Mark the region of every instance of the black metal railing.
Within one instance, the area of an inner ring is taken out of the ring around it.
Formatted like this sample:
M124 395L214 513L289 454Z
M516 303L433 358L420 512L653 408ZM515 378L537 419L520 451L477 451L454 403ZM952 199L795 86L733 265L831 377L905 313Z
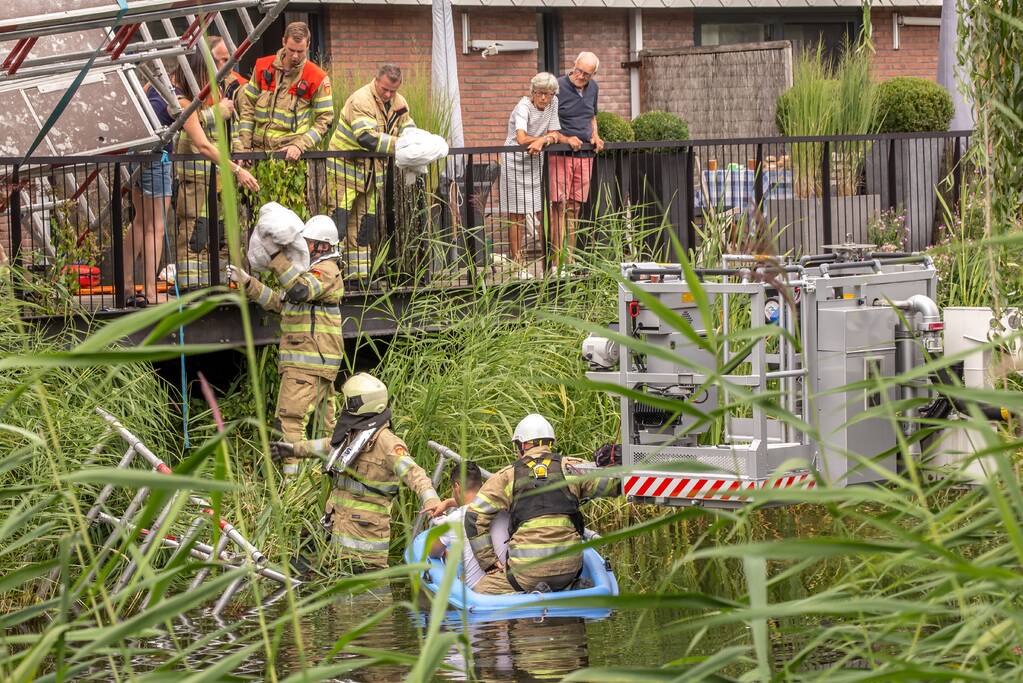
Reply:
M358 153L312 152L286 168L283 180L292 206L309 215L325 212L338 223L349 292L410 286L461 287L483 278L493 282L543 277L612 242L629 251L621 256L664 255L675 238L685 248L697 248L705 240L716 239L727 249L797 255L820 252L824 244L887 241L900 249L922 249L936 241L946 206L954 212L963 182L970 132L889 135L682 141L608 144L601 154L556 145L533 157L521 147L460 147L419 174L408 174L384 156ZM161 155L109 155L105 156L36 158L24 166L20 159L0 158L5 189L0 217L0 244L31 289L52 287L87 309L121 309L138 295L161 301L183 290L225 284L225 267L230 261L224 238L224 209L216 167L198 156L170 155L171 197L148 197L137 182L144 170L148 189L162 185L152 177L161 165ZM244 239L256 219L256 200L242 196L238 213ZM251 153L234 157L259 166L267 156Z

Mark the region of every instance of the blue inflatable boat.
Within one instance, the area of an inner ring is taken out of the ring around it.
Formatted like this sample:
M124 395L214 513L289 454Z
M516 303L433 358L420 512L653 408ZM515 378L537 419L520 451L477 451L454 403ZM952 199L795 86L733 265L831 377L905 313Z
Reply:
M456 580L449 597L449 604L451 608L483 620L498 619L568 616L588 618L602 618L608 616L611 610L603 608L585 608L566 606L544 606L542 602L567 598L618 596L619 590L617 581L607 562L592 547L583 550L583 568L581 576L593 583L592 587L548 593L519 593L499 595L488 595L477 593ZM405 552L405 561L411 564L426 560L430 566L423 576L423 588L432 595L436 594L441 584L445 569L444 562L438 559L429 558L425 546L428 530L417 535ZM458 580L462 575L462 567L459 559Z

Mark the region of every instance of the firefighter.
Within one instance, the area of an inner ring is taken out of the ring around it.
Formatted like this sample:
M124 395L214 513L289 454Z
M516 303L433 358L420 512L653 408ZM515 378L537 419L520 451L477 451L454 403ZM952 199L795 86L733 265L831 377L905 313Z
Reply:
M175 258L177 284L183 288L209 286L208 259L195 258L192 254L201 254L207 250L210 231L208 212L209 181L212 165L206 160L180 162L175 165L176 181L174 209L176 220ZM220 101L215 105L212 95L207 99L199 113L199 120L208 139L215 143L217 136L216 118L224 119L230 139L230 122L237 109L237 96L248 81L239 72L231 71L220 84ZM210 52L218 73L231 56L222 37L214 36L209 39ZM183 130L175 145L175 154L196 154L201 153ZM216 248L221 249L221 263L227 263L227 254L223 251L225 234L221 228ZM199 65L198 81L205 81L206 65L204 60Z
M272 445L274 458L322 457L332 448L347 448L363 430L376 430L343 472L334 475L333 488L327 502L323 521L332 545L343 559L351 561L354 570L385 568L388 563L391 509L402 482L416 493L422 502L423 510L432 517L443 512L443 506L428 475L412 458L404 441L391 431L388 389L384 383L367 373L357 373L342 385L343 406L331 438L303 441L297 443L277 442Z
M330 81L325 71L308 60L310 33L306 23L292 22L285 29L282 49L275 54L263 57L256 61L252 76L238 98L239 110L238 133L232 142L234 152L284 152L286 161L296 162L303 152L318 148L332 123L334 115ZM315 206L318 192L312 165L307 170L307 201L309 206Z
M518 456L516 462L500 471L487 481L469 506L464 521L467 541L487 575L473 587L476 592L487 594L539 591L556 591L568 588L578 577L582 568L581 552L538 564L537 561L581 543L585 527L579 507L582 503L595 497L620 495L620 482L615 478L588 479L578 478L581 468L593 465L583 460L561 456L554 452L555 433L550 423L540 414L529 414L514 429L512 440ZM495 516L502 510L510 512L511 520L507 568L502 566L494 552L490 531ZM548 488L567 479L570 484L559 488Z
M384 183L385 163L380 159L349 159L329 158L327 164L326 205L340 232L346 235L345 244L346 278L366 278L369 274L371 245L377 229L377 196ZM380 66L375 79L349 96L339 114L336 129L327 148L332 151L370 152L394 155L396 138L405 130L415 126L406 101L397 91L401 84L401 69L392 63Z
M252 76L239 97L239 112L238 135L234 142L235 151L284 151L288 161L296 161L303 152L318 146L333 120L333 106L330 81L327 73L307 59L311 32L303 22L292 22L285 29L282 49L275 54L257 59Z
M228 266L229 279L246 289L247 295L265 309L281 313L281 335L279 359L280 386L275 415L275 426L289 442L296 442L306 438L306 426L317 408L329 433L334 426L333 383L341 366L343 347L340 304L343 290L337 246L338 240L337 230L328 216L320 215L309 219L302 232L310 252L311 264L305 273L280 253L273 255L270 265L282 287L280 291L269 287L236 266ZM282 472L287 479L298 473L298 461L290 457L282 463Z

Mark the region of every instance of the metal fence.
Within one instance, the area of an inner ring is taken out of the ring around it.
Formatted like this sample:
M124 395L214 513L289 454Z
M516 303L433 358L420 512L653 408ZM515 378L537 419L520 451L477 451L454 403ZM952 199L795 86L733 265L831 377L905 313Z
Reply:
M570 269L573 256L605 246L617 231L641 236L650 254L669 255L669 234L693 249L710 237L742 252L817 253L828 243L894 240L903 249L920 249L934 243L947 206L954 212L966 174L963 161L970 143L970 132L609 144L601 155L557 145L533 156L520 147L476 147L456 149L420 174L395 169L392 159L370 154L315 152L294 163L277 162L279 172L264 183L272 199L276 187L300 213L332 215L339 227L348 292L414 286L455 287L485 279L493 282L536 278ZM0 245L29 282L53 286L86 309L119 309L141 297L159 301L185 290L226 283L225 268L229 261L223 222L224 209L216 167L197 156L170 155L168 197L149 196L140 185L161 189L160 155L34 158L25 166L20 159L0 158L0 174L5 179L0 218ZM257 199L243 196L238 213L245 237L256 219ZM255 167L268 163L264 155L236 155Z

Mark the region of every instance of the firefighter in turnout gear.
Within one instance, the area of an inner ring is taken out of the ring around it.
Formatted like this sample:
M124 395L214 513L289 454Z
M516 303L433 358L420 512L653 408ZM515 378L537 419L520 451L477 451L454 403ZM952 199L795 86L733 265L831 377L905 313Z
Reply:
M593 464L579 459L560 456L552 450L555 439L553 427L542 415L529 414L516 426L512 441L519 456L515 463L503 469L487 480L466 512L464 520L466 538L480 564L489 574L473 587L480 594L497 594L521 591L556 591L568 588L578 577L582 568L581 551L543 563L538 561L581 543L585 526L579 508L581 503L596 497L620 495L620 483L616 478L584 479L577 475ZM511 524L507 567L501 566L494 551L490 534L490 526L498 512L504 510L511 514ZM568 486L535 492L567 479Z
M208 213L209 184L213 165L206 159L175 163L177 181L174 204L176 233L174 241L177 285L184 289L209 286L208 258L194 256L207 252L211 229ZM198 114L203 131L212 143L217 139L217 117L225 121L228 135L231 136L231 121L237 110L237 97L248 82L239 72L231 72L220 84L220 101L215 104L211 94ZM213 36L207 40L216 70L222 68L231 55L221 36ZM200 154L199 150L183 129L179 134L174 150L176 154ZM228 263L224 231L219 229L216 248L221 251L221 264ZM200 66L205 71L205 61Z
M346 236L345 243L346 278L367 278L371 263L370 248L377 230L378 192L383 188L386 165L383 159L332 158L327 160L326 205L340 232ZM336 129L327 148L332 151L369 152L394 155L397 136L407 129L415 126L406 101L397 91L401 84L401 71L396 65L386 64L379 68L376 78L349 96L339 114Z
M366 373L358 373L347 380L342 388L343 404L332 438L304 441L293 444L281 442L272 445L276 457L323 457L334 449L357 448L346 467L337 464L332 472L333 488L327 503L323 522L329 533L331 543L342 559L352 561L353 570L385 568L388 563L392 503L398 494L401 482L416 492L425 511L433 517L443 511L442 503L428 475L412 458L404 441L391 431L387 387L378 379ZM372 429L367 441L358 449L359 435Z
M294 161L304 152L319 146L333 120L333 103L329 78L323 70L308 60L309 30L305 23L295 22L285 28L283 48L274 55L262 57L256 61L252 76L238 98L239 112L237 135L232 144L234 152L267 151L285 151L287 160Z
M311 264L304 273L281 253L274 255L270 264L282 287L280 291L269 287L236 266L227 266L231 280L244 287L248 296L266 310L281 314L281 335L279 359L280 387L275 415L275 426L290 443L306 439L306 426L314 411L319 410L328 433L334 427L333 384L341 365L343 348L340 302L344 293L337 250L338 236L333 223L327 216L320 215L309 219L302 232L310 251ZM287 478L298 473L297 459L289 458L283 461L282 472Z

